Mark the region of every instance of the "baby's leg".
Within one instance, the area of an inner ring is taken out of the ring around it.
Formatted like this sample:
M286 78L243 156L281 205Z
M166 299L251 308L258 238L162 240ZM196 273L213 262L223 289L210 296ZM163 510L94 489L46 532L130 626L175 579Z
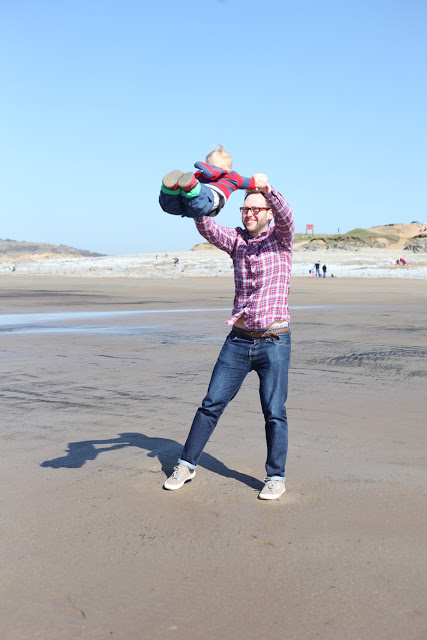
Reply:
M162 209L166 212L173 215L185 215L186 211L181 196L181 189L178 185L178 179L184 173L179 170L174 170L163 177L161 189L159 197L159 203Z
M214 201L212 209L208 215L211 217L215 217L225 205L226 199L224 195L220 189L214 185L210 184L206 184L206 187L211 190L213 195Z
M192 172L188 172L181 175L178 180L178 186L182 189L184 197L190 199L199 195L199 184L202 184L202 189L211 189L213 198L214 199L210 210L203 208L203 211L208 211L208 212L191 217L198 217L201 215L206 215L215 216L224 206L226 199L223 193L219 188L212 184L200 183ZM196 205L190 205L193 212L197 212Z
M184 205L180 190L177 190L177 193L167 193L166 188L162 186L159 197L159 203L163 211L173 215L187 215L185 206Z
M188 217L197 218L210 215L211 211L215 208L215 202L214 193L207 185L197 182L197 185L189 192L182 191L182 198L184 206L186 209L186 214Z

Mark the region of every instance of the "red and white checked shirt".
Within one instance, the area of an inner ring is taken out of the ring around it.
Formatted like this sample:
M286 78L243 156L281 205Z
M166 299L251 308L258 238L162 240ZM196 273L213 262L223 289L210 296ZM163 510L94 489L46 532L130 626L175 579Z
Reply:
M289 322L289 313L288 300L294 230L293 214L287 202L279 192L273 190L265 196L274 218L274 225L256 238L250 238L245 229L238 227L234 229L221 226L210 217L206 216L194 220L198 230L206 240L218 248L227 252L234 261L235 295L232 315L225 323L232 326L244 313L244 327L249 330L262 330L276 320L285 320Z

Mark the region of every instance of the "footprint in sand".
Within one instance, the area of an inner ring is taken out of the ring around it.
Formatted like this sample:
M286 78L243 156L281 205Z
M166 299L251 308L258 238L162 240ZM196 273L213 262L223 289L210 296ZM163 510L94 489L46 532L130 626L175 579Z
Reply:
M247 533L243 533L242 532L241 537L249 538L253 540L256 544L261 545L270 546L274 547L275 545L269 541L265 540L260 540L253 534Z

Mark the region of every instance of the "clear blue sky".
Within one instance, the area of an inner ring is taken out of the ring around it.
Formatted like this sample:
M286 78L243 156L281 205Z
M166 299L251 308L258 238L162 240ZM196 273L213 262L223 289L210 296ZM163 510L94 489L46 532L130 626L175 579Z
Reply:
M317 232L334 232L395 222L426 221L427 0L277 0L145 1L131 0L0 0L0 237L63 244L113 254L187 250L200 240L192 221L163 213L157 203L162 175L175 167L187 171L220 142L233 154L234 169L247 176L259 171L267 173L273 186L283 193L295 212L297 232L305 230L305 223L313 223ZM228 227L238 225L242 193L233 194L217 220Z

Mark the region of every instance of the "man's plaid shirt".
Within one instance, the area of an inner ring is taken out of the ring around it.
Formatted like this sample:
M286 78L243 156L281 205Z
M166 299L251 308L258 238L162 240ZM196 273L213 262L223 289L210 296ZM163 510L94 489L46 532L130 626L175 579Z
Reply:
M274 226L254 239L250 238L245 230L239 227L234 229L223 227L207 216L194 220L198 230L205 239L218 248L225 251L231 256L234 265L235 295L232 315L225 323L232 326L244 313L245 319L245 328L249 330L262 330L276 320L289 320L288 300L294 230L293 214L288 204L279 192L273 190L265 196L274 217Z

